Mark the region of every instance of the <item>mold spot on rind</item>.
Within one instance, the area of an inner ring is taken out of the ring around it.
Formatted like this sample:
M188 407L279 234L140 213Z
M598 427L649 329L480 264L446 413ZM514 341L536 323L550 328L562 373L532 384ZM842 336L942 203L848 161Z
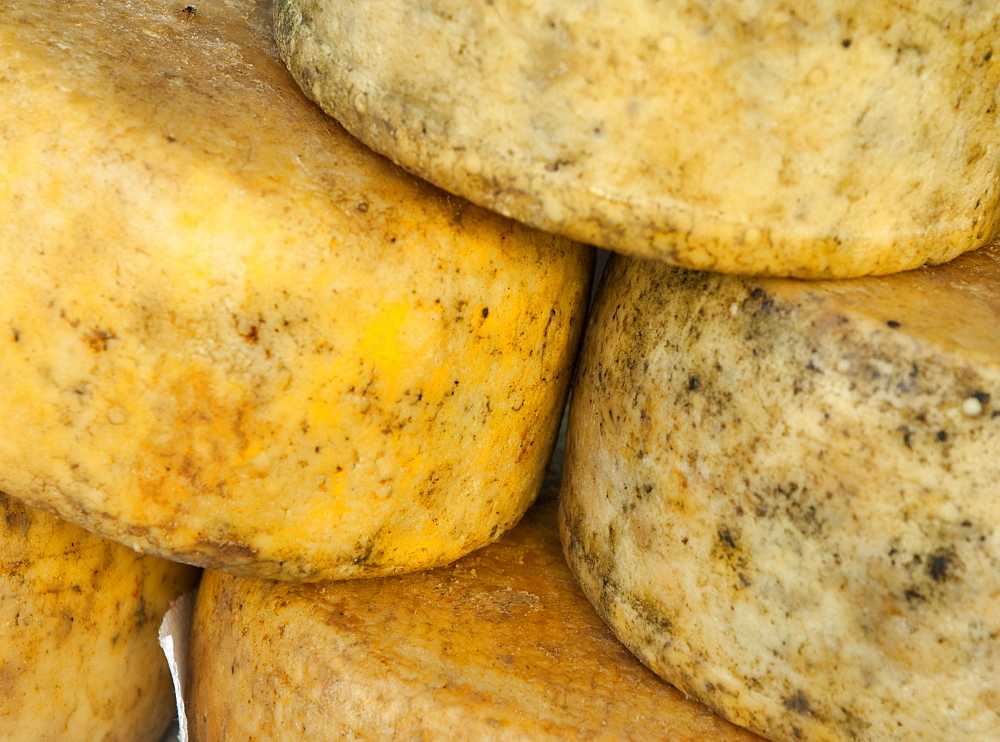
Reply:
M370 559L374 549L374 545L372 541L368 539L361 539L355 545L354 556L349 563L356 566L365 565Z
M783 699L782 703L785 708L800 714L811 714L809 702L804 693L800 690L793 696L789 698Z
M95 327L83 337L84 341L92 350L99 352L107 351L111 343L119 338L114 331Z
M245 543L235 539L200 537L195 544L197 550L209 557L211 561L215 561L214 557L219 557L221 563L228 563L231 557L237 561L252 560L258 556L257 550Z
M957 558L954 546L940 549L931 554L927 560L926 572L936 582L944 582L955 578L953 573Z

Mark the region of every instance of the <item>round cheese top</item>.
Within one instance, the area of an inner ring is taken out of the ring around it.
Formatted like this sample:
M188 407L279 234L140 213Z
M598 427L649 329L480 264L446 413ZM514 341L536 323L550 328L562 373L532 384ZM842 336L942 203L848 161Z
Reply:
M827 277L890 273L946 260L988 241L1000 229L1000 99L1000 51L995 49L1000 12L994 0L881 3L864 0L812 0L805 4L632 0L614 2L414 0L276 0L276 31L282 54L305 92L372 147L440 186L526 222L624 253L694 268L732 273Z
M419 574L314 585L296 585L207 573L197 601L192 635L190 717L194 739L245 738L269 739L628 740L664 739L679 742L750 742L758 738L723 721L649 672L619 644L580 592L562 556L556 526L555 493L544 496L503 539L448 566Z
M196 587L199 570L135 552L28 506L0 492L0 694L0 738L7 740L104 740L111 742L160 739L174 715L174 692L168 667L157 641L158 627L171 601Z
M776 740L922 740L1000 738L1000 267L1000 245L991 245L945 265L886 277L814 282L712 275L626 258L610 262L588 331L572 402L560 523L567 556L589 597L625 643L659 674L732 720Z
M11 7L0 29L0 152L0 282L0 487L92 530L145 551L219 569L293 579L348 577L414 569L444 563L499 537L536 496L554 440L587 298L593 258L589 249L497 216L413 178L356 142L302 95L276 55L266 2L201 3L193 13L164 4L30 1Z

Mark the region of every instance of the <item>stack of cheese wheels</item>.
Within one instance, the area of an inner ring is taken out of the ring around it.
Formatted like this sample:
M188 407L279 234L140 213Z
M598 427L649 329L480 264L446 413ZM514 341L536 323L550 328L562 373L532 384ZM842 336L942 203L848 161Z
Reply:
M157 643L157 628L171 601L195 587L199 570L138 553L29 507L0 492L0 739L6 740L103 740L110 742L160 739L174 713L173 687L166 662Z
M997 114L1000 55L994 53L1000 10L995 0L923 0L885 4L866 0L811 0L805 4L634 0L599 2L495 0L481 4L461 0L276 0L277 35L284 57L305 91L364 142L442 187L529 223L625 253L658 258L687 267L728 272L815 277L841 277L891 272L944 261L987 242L1000 226L1000 118Z
M438 570L389 578L307 585L272 582L207 572L196 605L190 662L190 719L193 740L257 739L454 740L671 740L675 742L750 742L758 737L726 723L649 672L616 641L577 587L562 555L556 525L555 478L535 506L502 540Z
M0 27L0 145L4 166L0 179L0 282L0 488L77 524L150 553L238 573L303 580L384 574L440 565L500 537L536 496L553 446L586 306L593 261L592 250L504 219L411 177L357 143L302 95L279 59L270 32L270 6L264 1L219 2L188 9L160 3L112 4L31 0L10 6Z
M571 405L560 521L567 557L584 590L620 638L656 672L732 720L778 740L1000 740L1000 298L1000 246L988 246L942 266L887 277L825 282L719 276L624 257L609 263L590 323Z

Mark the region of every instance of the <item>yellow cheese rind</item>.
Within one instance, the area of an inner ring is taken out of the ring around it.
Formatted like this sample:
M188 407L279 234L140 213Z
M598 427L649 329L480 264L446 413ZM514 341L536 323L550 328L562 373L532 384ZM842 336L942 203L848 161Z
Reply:
M252 738L278 740L342 738L362 740L412 739L483 740L669 740L676 742L751 742L758 738L719 719L649 672L617 642L580 592L562 556L556 525L555 492L543 497L503 539L448 566L424 573L387 578L311 585L293 585L208 572L197 599L192 638L189 706L193 740Z
M441 187L521 220L623 253L718 272L819 278L882 274L943 262L990 240L1000 228L1000 131L997 114L1000 54L994 52L1000 14L992 0L959 6L946 0L895 3L819 0L803 4L621 1L602 3L437 0L431 3L408 0L276 0L277 37L284 57L305 92L370 146Z
M571 406L560 526L568 559L590 599L624 642L657 673L733 721L777 740L893 740L994 739L1000 737L1000 481L1000 246L993 245L944 265L883 278L813 283L710 275L629 259L610 263L590 324Z
M268 3L201 3L193 16L162 5L35 2L18 4L2 27L0 231L0 487L92 530L142 550L201 565L270 577L318 579L410 570L444 563L500 536L535 498L554 439L587 297L593 258L590 249L516 224L420 182L364 148L302 96L278 58L270 35Z
M33 741L94 740L117 742L161 738L175 712L174 693L168 667L157 640L158 627L171 601L197 586L198 569L137 553L28 506L0 492L0 735L0 739Z

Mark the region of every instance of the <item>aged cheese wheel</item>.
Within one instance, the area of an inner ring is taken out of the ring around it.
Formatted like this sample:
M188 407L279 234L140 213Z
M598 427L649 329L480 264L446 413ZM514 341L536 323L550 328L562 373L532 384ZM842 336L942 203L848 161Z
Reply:
M170 601L196 587L199 570L139 553L29 507L0 491L0 740L103 740L107 742L160 739L174 715L174 694L168 667L157 641L157 630Z
M191 13L163 4L30 1L12 6L0 27L0 146L4 162L0 189L0 488L101 534L158 555L234 572L294 579L340 578L440 565L496 538L516 521L538 490L554 440L589 288L593 251L499 217L421 182L365 149L302 95L282 64L270 36L270 7L264 0L201 4Z
M587 335L571 409L560 525L568 560L587 594L620 638L656 672L732 720L778 740L1000 740L1000 351L1000 246L993 245L940 266L887 277L817 282L710 275L632 259L611 261Z
M1000 226L1000 120L998 108L1000 10L994 0L875 3L864 0L812 0L806 4L631 0L613 2L416 0L276 0L276 35L284 58L306 92L364 142L440 186L523 221L628 254L657 258L686 267L726 272L823 277L882 274L944 261L989 240Z
M492 740L540 739L667 740L674 742L750 742L758 737L728 724L650 673L617 642L578 589L560 551L554 493L543 497L503 539L447 567L414 575L313 585L294 585L208 572L196 603L190 667L190 721L196 742L227 739Z

